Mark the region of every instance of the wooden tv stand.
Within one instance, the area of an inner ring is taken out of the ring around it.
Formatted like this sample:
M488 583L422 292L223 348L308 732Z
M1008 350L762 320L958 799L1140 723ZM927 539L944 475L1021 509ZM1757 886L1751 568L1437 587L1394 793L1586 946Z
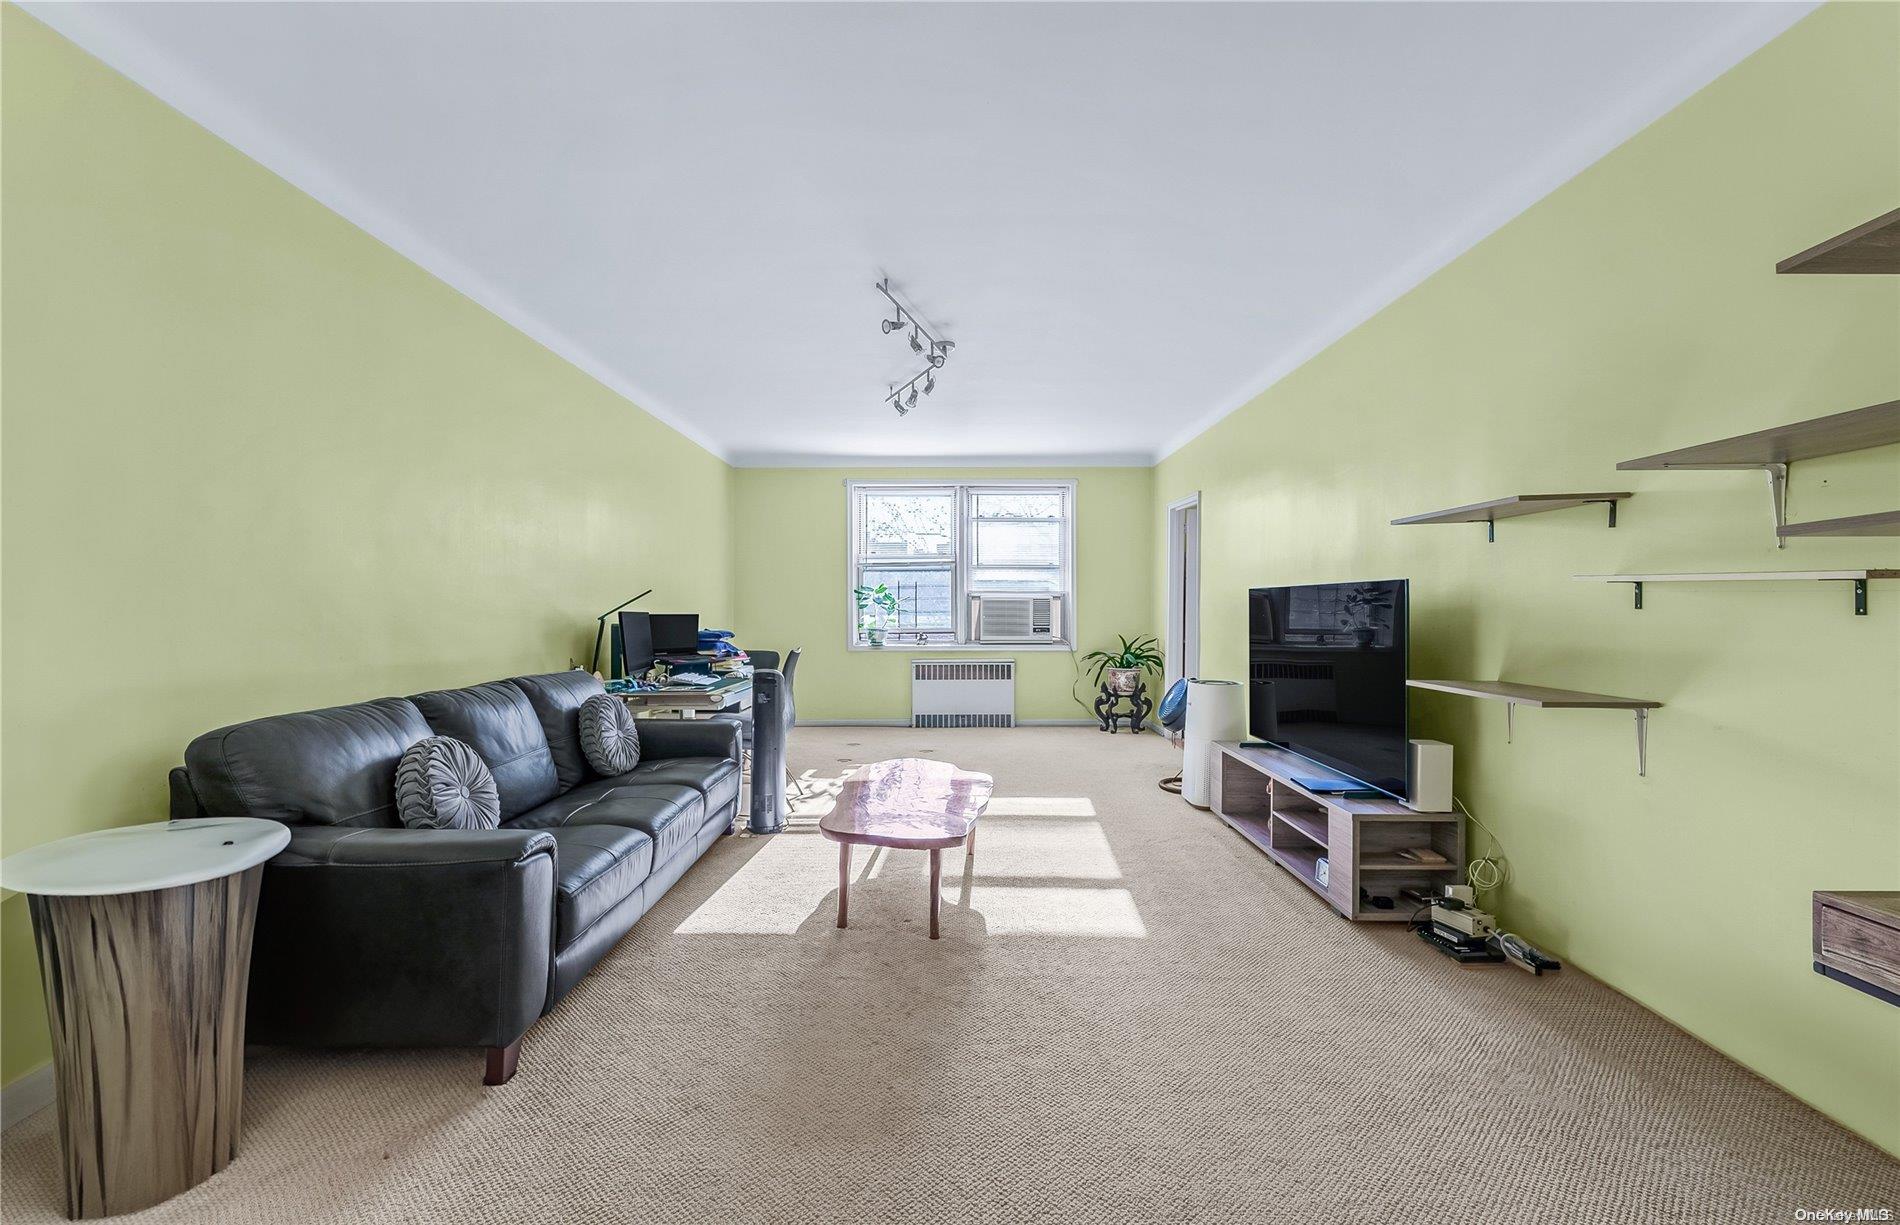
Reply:
M1325 900L1337 912L1350 920L1404 922L1419 908L1400 897L1401 889L1414 888L1436 893L1442 885L1463 883L1466 860L1463 821L1457 813L1421 813L1391 799L1351 799L1308 792L1291 779L1326 774L1325 768L1280 750L1220 741L1212 785L1212 809L1219 818ZM1444 857L1443 864L1422 864L1398 857L1398 850L1424 847ZM1392 909L1381 909L1362 902L1361 892L1393 899ZM1329 859L1329 883L1322 888L1316 873L1320 857Z

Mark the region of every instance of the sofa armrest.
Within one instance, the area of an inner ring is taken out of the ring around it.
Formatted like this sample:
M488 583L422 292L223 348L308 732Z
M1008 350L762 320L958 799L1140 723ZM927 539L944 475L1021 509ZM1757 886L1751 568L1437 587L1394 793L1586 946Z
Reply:
M267 864L261 890L251 976L249 1026L253 1041L325 1046L507 1046L542 1014L552 974L556 842L545 830L442 830L293 826L290 845Z
M726 720L675 720L645 719L638 723L642 759L663 759L687 757L724 757L738 763L743 761L743 731L736 723Z

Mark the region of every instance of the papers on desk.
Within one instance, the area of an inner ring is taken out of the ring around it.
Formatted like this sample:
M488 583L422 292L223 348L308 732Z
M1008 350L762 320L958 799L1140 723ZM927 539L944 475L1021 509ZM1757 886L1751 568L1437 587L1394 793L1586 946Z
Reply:
M664 689L706 689L718 685L723 678L714 676L708 673L676 673L668 677Z

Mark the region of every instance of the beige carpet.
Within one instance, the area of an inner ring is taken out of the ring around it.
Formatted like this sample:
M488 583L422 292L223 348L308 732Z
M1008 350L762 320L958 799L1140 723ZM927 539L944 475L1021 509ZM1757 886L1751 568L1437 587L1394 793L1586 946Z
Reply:
M1232 1222L1396 1220L1442 1222L1789 1222L1798 1207L1900 1206L1900 1164L1595 982L1570 971L1540 981L1507 967L1461 970L1399 929L1348 924L1216 821L1154 787L1179 757L1156 739L1064 728L953 732L801 728L794 763L822 789L861 761L931 753L997 776L973 876L947 871L944 939L924 939L923 854L860 855L849 932L833 928L834 846L810 831L811 803L798 833L719 844L525 1043L519 1077L485 1091L474 1052L252 1052L243 1154L211 1183L134 1219L174 1222ZM54 1119L46 1111L6 1134L0 1212L9 1224L58 1219Z

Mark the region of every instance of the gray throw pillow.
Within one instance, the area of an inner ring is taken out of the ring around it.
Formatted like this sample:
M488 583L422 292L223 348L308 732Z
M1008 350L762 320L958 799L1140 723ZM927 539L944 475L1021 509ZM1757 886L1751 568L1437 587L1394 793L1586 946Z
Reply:
M591 767L601 775L610 777L627 773L638 765L641 747L637 724L623 702L611 695L600 694L587 698L578 711L579 737L583 754Z
M396 775L397 811L404 825L413 828L444 829L490 829L498 827L501 808L496 784L486 763L472 746L451 737L435 736L418 741L401 756Z

